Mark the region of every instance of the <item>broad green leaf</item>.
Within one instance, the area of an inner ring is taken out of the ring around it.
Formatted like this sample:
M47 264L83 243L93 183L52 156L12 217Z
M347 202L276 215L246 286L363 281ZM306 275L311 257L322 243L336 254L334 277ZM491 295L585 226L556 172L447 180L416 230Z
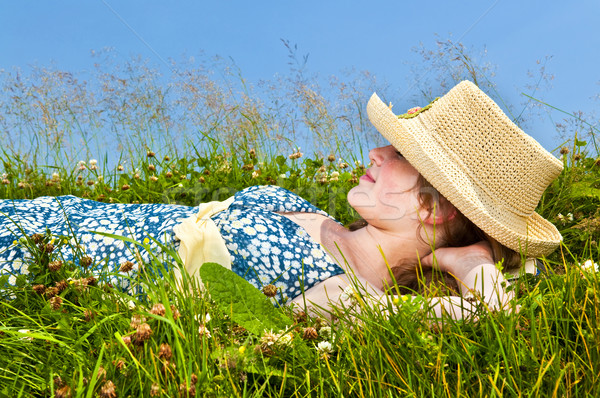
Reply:
M216 302L220 309L226 313L236 322L255 335L260 335L265 330L272 330L276 331L284 329L292 324L291 320L273 305L265 295L247 281L233 272L215 263L204 263L200 269L200 275L212 298Z

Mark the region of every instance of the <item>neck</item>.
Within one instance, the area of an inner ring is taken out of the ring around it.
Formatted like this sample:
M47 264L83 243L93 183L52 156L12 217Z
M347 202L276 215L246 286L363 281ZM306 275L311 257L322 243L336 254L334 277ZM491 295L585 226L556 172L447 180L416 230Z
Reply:
M394 231L393 233L370 225L355 231L350 231L338 225L339 228L328 228L321 232L322 243L329 251L338 263L346 267L347 272L355 272L364 278L375 287L382 288L386 283L390 284L392 280L388 267L392 268L399 264L407 262L417 264L420 258L431 252L429 245L418 239L415 229L408 229L402 232Z

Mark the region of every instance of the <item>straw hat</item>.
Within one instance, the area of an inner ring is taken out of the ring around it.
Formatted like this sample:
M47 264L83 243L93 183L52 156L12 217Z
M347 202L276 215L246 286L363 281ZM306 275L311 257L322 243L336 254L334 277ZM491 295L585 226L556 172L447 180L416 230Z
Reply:
M562 170L562 163L513 123L489 97L471 82L462 81L445 95L423 109L411 109L408 114L398 116L374 94L368 102L367 111L370 120L380 133L446 198L469 219L491 237L509 248L531 257L537 257L551 253L561 241L562 237L555 226L534 211L543 192Z

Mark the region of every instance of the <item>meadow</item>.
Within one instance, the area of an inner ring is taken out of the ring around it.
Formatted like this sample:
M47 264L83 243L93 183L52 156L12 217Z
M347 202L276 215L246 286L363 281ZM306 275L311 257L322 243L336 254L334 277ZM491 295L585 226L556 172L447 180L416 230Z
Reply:
M600 355L598 245L600 237L600 168L594 128L578 119L567 132L571 137L557 152L564 164L564 171L545 193L537 211L558 226L565 240L557 251L542 261L548 271L539 275L522 275L513 282L515 311L488 311L482 303L474 320L429 319L426 297L390 295L384 306L388 314L368 306L360 289L348 304L331 310L332 321L287 307L275 308L264 294L231 273L209 264L202 268L202 278L210 287L202 290L195 281L184 278L184 289L175 289L174 277L158 258L141 265L139 274L118 273L118 277L131 279L133 290L126 293L109 284L110 270L92 274L89 270L103 264L79 251L74 261L60 261L56 247L69 244L69 237L53 236L43 230L14 242L26 249L28 273L7 286L9 275L0 278L0 395L9 397L272 396L298 397L327 396L412 397L599 396ZM173 65L174 76L162 77L141 59L120 65L102 55L101 67L89 82L70 73L38 68L27 74L2 71L3 98L0 102L0 124L3 136L1 198L14 199L69 195L114 203L172 203L192 206L211 200L222 200L250 185L275 184L296 192L347 225L358 217L345 203L346 193L364 172L362 151L381 142L365 120L363 99L378 88L375 79L364 73L329 82L326 90L314 82L294 56L291 76L250 88L236 70L205 65ZM166 249L171 261L180 262L175 250ZM111 141L102 139L109 130ZM224 71L215 77L212 70Z

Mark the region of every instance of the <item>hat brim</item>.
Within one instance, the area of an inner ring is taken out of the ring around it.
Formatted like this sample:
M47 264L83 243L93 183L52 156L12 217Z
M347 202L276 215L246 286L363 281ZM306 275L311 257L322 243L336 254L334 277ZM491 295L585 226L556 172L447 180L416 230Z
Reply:
M555 226L535 212L529 215L515 214L500 204L470 177L467 172L460 164L460 159L456 159L437 141L432 136L421 118L399 119L380 99L377 95L373 94L367 105L367 113L372 124L394 147L398 149L412 166L465 216L490 236L507 247L530 257L537 257L551 253L562 242L562 237Z

